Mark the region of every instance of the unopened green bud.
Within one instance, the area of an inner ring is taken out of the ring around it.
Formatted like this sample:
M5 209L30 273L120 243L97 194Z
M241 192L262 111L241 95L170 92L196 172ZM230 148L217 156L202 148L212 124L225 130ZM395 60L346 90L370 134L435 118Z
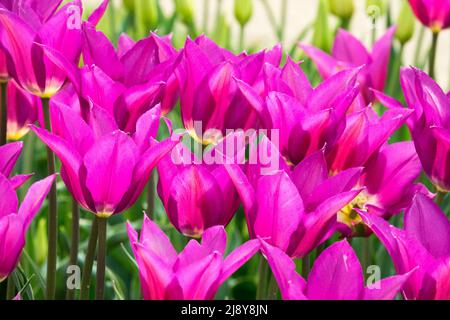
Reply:
M354 2L353 0L329 0L329 4L331 13L336 16L344 20L350 20L353 15L355 9Z
M383 15L386 11L386 4L385 0L366 0L366 12L368 16L373 18L377 18Z
M194 4L193 0L175 0L175 5L176 11L178 14L180 18L183 23L191 27L194 23Z
M397 25L396 38L403 44L404 44L411 40L414 34L416 21L414 14L407 0L402 0L402 7L398 18Z
M327 52L331 51L332 33L329 27L329 22L328 20L330 12L328 1L324 0L320 0L317 15L315 20L314 29L313 41L313 45Z
M235 0L234 3L234 12L236 20L238 21L241 26L245 26L249 21L251 18L253 14L253 5L252 0Z

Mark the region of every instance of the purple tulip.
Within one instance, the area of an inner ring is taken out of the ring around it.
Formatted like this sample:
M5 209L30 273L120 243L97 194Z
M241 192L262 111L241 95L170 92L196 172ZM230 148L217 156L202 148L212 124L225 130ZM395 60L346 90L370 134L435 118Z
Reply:
M450 99L433 79L418 69L409 68L402 70L401 77L403 90L409 107L415 111L409 123L415 145L424 169L428 176L436 187L441 191L450 191L450 185Z
M43 119L42 109L40 100L35 96L28 93L17 85L14 80L8 81L7 90L7 99L8 103L7 107L8 109L7 114L8 118L7 129L7 139L10 140L15 141L20 139L28 133L30 129L27 125L35 123L38 119L42 127Z
M143 85L152 85L157 82L163 82L167 85L161 88L163 96L151 106L161 102L162 110L164 115L170 112L175 105L179 96L178 89L178 81L173 71L179 62L179 55L172 45L170 37L160 37L153 33L147 38L145 38L136 43L125 35L122 35L119 40L119 47L117 51L103 33L96 31L94 26L87 24L83 25L83 54L85 65L94 65L99 68L114 81L123 84L126 88L130 88Z
M422 194L418 193L405 215L405 229L401 230L389 224L375 215L364 213L360 213L364 221L373 231L384 245L391 256L398 273L405 273L417 269L407 282L404 289L404 295L406 299L435 300L450 300L450 222L446 216L432 200Z
M261 249L267 260L270 266L281 291L283 299L288 300L393 300L402 288L406 281L410 278L414 271L398 276L390 277L379 281L369 286L365 286L363 270L356 254L346 240L334 244L325 250L316 260L309 276L307 283L296 271L296 264L281 250L272 246L263 240L261 240Z
M215 143L214 134L207 138L203 137L203 133L214 131L226 137L226 130L257 128L259 124L258 114L252 108L238 88L237 83L240 80L255 88L259 94L263 94L263 67L265 63L279 65L281 60L281 47L275 47L272 51L259 53L251 55L242 54L237 56L226 50L218 47L214 42L203 36L194 41L188 39L183 50L183 58L177 71L177 75L180 87L181 109L183 124L193 138L206 144ZM197 121L201 123L202 129L196 126Z
M371 88L380 91L384 91L386 83L389 64L392 46L392 40L395 33L395 26L388 30L384 36L375 43L371 53L369 52L363 44L351 34L344 30L340 29L337 34L332 51L332 56L326 53L317 48L304 44L301 47L317 66L319 72L325 80L337 72L344 69L364 66L358 78L361 88L361 92L366 105L374 101L374 97L370 90Z
M212 300L220 286L259 250L259 240L252 240L242 245L225 257L225 253L227 242L227 236L223 227L219 226L208 229L204 232L201 244L195 240L191 240L181 253L177 253L167 237L156 224L144 216L144 222L140 237L130 224L127 225L128 233L132 248L139 267L142 294L146 300Z
M54 103L50 108L52 123L52 133L32 125L32 129L38 136L60 158L62 165L61 176L69 190L82 207L100 217L107 217L122 212L132 206L138 198L145 186L153 169L162 157L169 153L180 140L170 138L160 143L155 140L158 130L160 118L160 108L157 107L146 113L137 121L137 130L132 136L118 129L118 125L113 118L105 109L93 104L89 123L84 120L79 113L64 104Z
M361 168L350 169L332 177L328 177L328 170L323 151L319 151L304 159L292 172L283 168L262 174L264 168L259 164L250 164L245 172L240 166L225 164L244 205L250 236L254 238L260 237L268 240L270 244L278 247L292 257L303 257L330 237L335 232L337 213L355 199L362 190L354 189L361 173ZM275 146L271 145L267 138L260 143L264 147L270 149L264 154L277 153ZM253 154L257 152L251 143L250 158L257 158Z
M215 226L227 226L233 217L240 204L239 197L233 183L228 175L224 166L207 159L215 160L215 153L222 152L229 139L237 139L232 135L227 137L212 149L207 150L201 162L185 145L180 144L158 164L159 177L158 192L171 222L175 228L185 235L193 238L200 237L206 229Z
M415 15L421 22L421 23L430 28L433 32L437 33L446 28L450 27L450 2L446 0L408 0L411 6Z
M56 65L45 55L41 46L45 45L65 56L68 61L77 64L81 53L82 35L81 30L82 22L81 18L82 12L82 5L80 0L76 0L65 5L56 11L61 1L33 1L22 1L12 2L11 8L0 8L0 22L2 26L0 34L0 45L6 54L8 61L8 72L24 90L38 96L48 98L56 94L66 81L66 72ZM97 21L106 8L108 1L104 1L102 5L94 12L90 19Z
M167 84L160 80L161 75L155 74L153 79L147 83L127 88L123 83L115 81L108 76L104 71L95 65L86 66L80 69L74 64L69 62L64 56L48 47L43 48L50 59L66 71L71 83L58 93L53 99L53 101L66 104L70 104L73 109L80 113L85 120L89 121L92 103L101 107L109 113L115 120L119 128L125 132L131 133L135 132L138 119L149 110L156 107L162 99ZM164 74L168 70L159 70Z
M346 114L358 94L358 86L355 82L359 69L352 69L340 72L313 89L299 65L289 59L282 70L269 65L265 65L265 89L266 99L260 98L256 90L242 81L238 81L238 86L251 105L256 109L262 120L262 128L279 131L280 145L280 151L287 160L294 165L299 163L306 157L326 146L327 150L333 146L345 128Z
M348 115L346 128L340 138L332 148L327 157L331 172L335 174L354 167L363 167L364 171L357 185L365 188L356 199L339 214L339 221L349 227L354 235L363 235L367 230L362 229L361 219L354 209L369 210L387 219L399 213L409 205L414 195L418 191L426 192L425 187L414 182L420 175L422 168L413 143L409 142L395 143L389 146L388 141L392 134L404 124L412 112L404 108L394 108L386 111L381 118L369 106L363 110ZM343 228L343 232L348 235L348 228Z
M16 195L13 184L2 174L0 174L0 187L2 191L0 198L0 283L9 276L17 265L23 248L25 244L25 236L30 225L33 219L38 212L50 189L50 188L56 177L55 175L51 176L32 185L19 208L17 195Z
M23 146L23 142L14 142L16 143L11 143L0 147L0 175L1 175L9 179L9 181L15 190L22 186L32 175L19 175L10 177L14 167L16 163L20 156Z

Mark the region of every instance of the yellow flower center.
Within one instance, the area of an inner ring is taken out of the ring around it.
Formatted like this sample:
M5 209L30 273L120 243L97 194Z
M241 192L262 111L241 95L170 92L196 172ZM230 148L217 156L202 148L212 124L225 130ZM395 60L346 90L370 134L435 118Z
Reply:
M366 194L363 192L349 204L343 208L338 212L338 222L345 224L353 230L359 224L363 223L362 219L355 209L366 210L366 204L368 203L369 199Z

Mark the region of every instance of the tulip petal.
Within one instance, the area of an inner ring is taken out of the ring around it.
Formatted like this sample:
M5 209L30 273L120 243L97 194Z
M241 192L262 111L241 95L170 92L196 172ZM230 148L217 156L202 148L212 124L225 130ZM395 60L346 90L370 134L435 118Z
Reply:
M1 189L0 196L0 219L7 216L11 214L16 214L18 209L18 201L17 196L10 181L4 176L0 173L0 191Z
M5 176L9 177L16 163L20 156L23 146L23 142L17 142L13 143L10 143L0 147L0 173Z
M421 193L417 193L410 207L406 212L405 217L405 230L408 235L416 239L436 258L444 258L450 255L450 222L442 210L430 199Z
M57 176L58 175L53 175L48 177L33 184L28 191L19 209L18 214L23 218L25 231L28 228L32 220L39 210Z
M331 246L320 255L315 262L308 279L307 292L308 299L323 300L357 300L361 298L364 288L364 278L362 268L356 254L346 240Z
M298 228L298 226L304 214L303 202L295 186L286 173L282 172L269 176L264 176L259 179L256 194L258 205L257 215L253 224L254 232L256 236L263 238L270 238L269 242L283 250L287 250L291 238L293 234Z
M271 268L273 274L279 286L282 296L284 300L305 300L307 299L304 292L306 288L306 281L297 273L295 264L291 258L278 248L272 246L260 238L262 252L266 258Z
M131 138L126 134L120 131L117 131L103 137L103 139L97 141L84 156L84 165L86 168L86 187L90 191L95 205L96 213L100 215L109 216L115 213L118 206L123 197L130 187L132 180L132 176L137 159L136 152L137 147Z
M393 300L398 294L403 287L406 282L410 277L415 270L412 271L403 275L395 276L384 279L376 283L373 286L364 288L364 300Z

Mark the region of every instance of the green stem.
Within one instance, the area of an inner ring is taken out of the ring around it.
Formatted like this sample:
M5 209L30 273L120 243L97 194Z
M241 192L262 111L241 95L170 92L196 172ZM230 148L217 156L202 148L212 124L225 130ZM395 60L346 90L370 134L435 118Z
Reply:
M302 260L302 276L306 279L307 279L310 271L310 256L308 255L306 256L304 256Z
M47 271L47 278L46 297L49 301L55 299L56 283L57 248L58 230L57 192L56 184L53 184L48 195L49 202L48 219L48 248ZM45 98L42 98L42 103L44 114L46 128L48 132L52 131L52 127L50 118L49 103L49 99ZM52 175L56 173L55 161L55 157L51 149L47 146L47 161L48 175Z
M241 25L240 27L239 44L239 52L240 52L244 51L245 35L245 25Z
M375 15L372 19L372 28L371 39L372 47L373 47L376 41L377 37L377 18Z
M108 220L104 218L100 218L98 221L98 242L97 263L96 286L96 293L95 300L103 300L104 298L105 279L106 263L106 252L107 228L107 224Z
M80 216L79 207L77 201L72 197L72 216L71 247L69 265L73 266L78 264L78 260L79 237L79 222ZM75 296L75 290L67 289L66 296L67 300L73 300Z
M155 175L155 171L153 171L149 179L147 191L147 200L146 198L147 204L147 216L152 220L154 219L155 211L155 179L156 179Z
M432 41L432 45L429 58L430 58L429 63L429 75L431 78L435 78L435 67L437 52L438 42L439 34L438 32L434 32L433 34Z
M8 301L13 299L15 295L15 289L16 291L15 283L13 278L13 274L12 274L8 277L7 282L7 291L6 298Z
M80 300L87 300L89 297L89 289L93 265L98 237L98 219L100 218L95 217L92 224L86 255L83 268L81 288L80 295Z
M268 289L267 285L268 285L267 281L269 269L269 266L264 257L261 254L260 259L260 263L258 269L259 278L256 296L257 301L258 300L263 300L266 298L266 294Z
M271 8L267 0L261 0L261 2L264 8L269 19L269 21L276 36L277 36L277 40L281 42L279 29L278 24Z
M446 193L444 192L442 192L438 191L436 198L436 202L441 208L444 203L446 197Z
M288 4L288 0L282 0L281 5L281 17L280 24L278 30L278 37L280 42L282 42L284 41L285 33L287 22L287 16Z
M403 42L400 46L399 51L396 57L394 64L393 69L392 69L394 73L393 78L390 82L390 86L388 91L391 96L395 96L396 89L399 82L400 72L401 66L402 66L404 47L404 46Z
M425 34L425 30L426 30L424 26L421 26L420 29L418 39L418 41L416 45L414 56L414 66L419 67L421 55L421 51Z
M204 0L203 9L204 9L203 18L203 30L204 34L207 34L208 32L208 27L210 7L210 1L212 0Z
M24 141L23 161L21 169L21 172L26 173L28 173L33 172L34 154L34 149L35 135L33 134L28 134L27 133L25 143ZM24 183L24 184L20 191L21 198L23 199L32 182L29 180Z
M7 141L7 82L1 82L1 103L0 108L1 110L0 115L1 119L0 128L0 146L5 145Z
M367 268L371 265L371 247L370 238L363 238L362 241L362 248L361 246L362 254L362 264L364 272L365 273L367 272Z

